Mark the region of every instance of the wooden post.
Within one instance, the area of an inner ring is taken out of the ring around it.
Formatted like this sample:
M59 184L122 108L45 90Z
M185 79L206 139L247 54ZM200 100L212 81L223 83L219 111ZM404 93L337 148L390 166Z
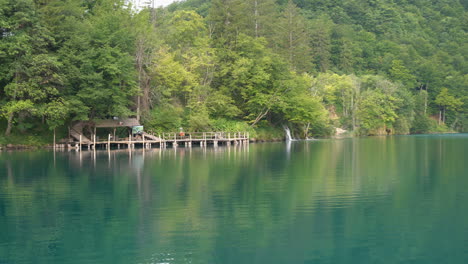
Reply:
M79 138L79 148L81 152L82 146L82 136L80 133Z
M108 148L107 146L108 150L110 150L110 142L111 134L108 134Z
M145 138L143 134L142 135L142 143L143 141L142 145L143 143L143 148L146 148L145 142Z
M128 147L129 149L133 146L131 145L132 139L132 135L130 132L129 137L129 142L128 140L129 144L128 142Z
M116 138L116 128L114 128L113 135L113 139L115 142Z

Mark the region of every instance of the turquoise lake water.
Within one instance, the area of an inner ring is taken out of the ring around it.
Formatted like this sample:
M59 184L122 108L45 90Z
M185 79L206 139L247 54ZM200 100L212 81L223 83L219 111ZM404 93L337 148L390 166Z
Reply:
M468 134L379 137L301 142L251 144L247 147L192 148L137 150L65 152L38 151L28 152L0 152L0 264L21 263L192 263L196 264L285 263L422 263L468 263Z

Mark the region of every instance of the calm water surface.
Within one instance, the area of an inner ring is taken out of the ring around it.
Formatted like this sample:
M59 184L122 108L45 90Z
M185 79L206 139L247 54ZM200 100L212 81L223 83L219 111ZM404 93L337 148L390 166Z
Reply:
M259 263L468 263L468 135L448 135L382 137L306 142L252 144L248 147L138 150L84 152L0 152L0 263L198 263L202 264Z

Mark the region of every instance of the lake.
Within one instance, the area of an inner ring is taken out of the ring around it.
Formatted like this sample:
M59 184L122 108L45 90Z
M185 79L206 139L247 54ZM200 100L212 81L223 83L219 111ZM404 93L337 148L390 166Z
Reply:
M212 148L132 150L67 152L36 151L0 152L0 263L166 263L235 264L246 263L438 263L468 263L468 134L448 135L394 136L284 143L262 143L241 147L237 146Z

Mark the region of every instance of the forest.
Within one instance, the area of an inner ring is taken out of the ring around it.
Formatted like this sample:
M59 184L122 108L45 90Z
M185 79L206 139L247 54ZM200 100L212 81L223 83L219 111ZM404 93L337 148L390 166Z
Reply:
M283 126L289 126L297 138L334 136L336 128L346 130L349 136L459 132L468 132L468 11L468 2L459 0L213 0L188 0L174 3L164 8L137 10L125 1L111 0L0 0L0 115L1 143L22 141L31 144L49 142L53 130L65 137L72 122L117 117L137 117L147 130L162 132L175 132L181 127L187 131L249 131L254 138L265 139L283 138Z

